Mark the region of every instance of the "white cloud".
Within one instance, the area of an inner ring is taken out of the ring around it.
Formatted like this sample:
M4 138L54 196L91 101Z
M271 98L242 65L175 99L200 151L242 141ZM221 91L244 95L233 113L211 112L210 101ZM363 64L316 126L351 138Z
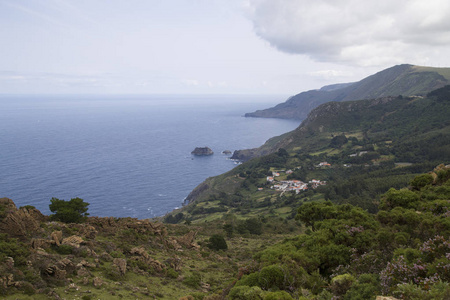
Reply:
M249 18L253 23L256 34L283 52L306 55L317 61L330 62L337 62L363 66L377 66L402 62L418 63L427 61L430 49L440 52L442 57L447 52L450 41L450 3L446 0L383 0L371 1L349 0L249 0L246 5Z

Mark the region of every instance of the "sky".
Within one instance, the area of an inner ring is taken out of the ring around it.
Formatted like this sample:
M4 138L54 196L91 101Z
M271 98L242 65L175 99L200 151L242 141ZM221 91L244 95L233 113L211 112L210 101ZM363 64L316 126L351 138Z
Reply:
M0 94L276 94L291 95L330 84L359 81L365 77L392 66L405 63L436 67L450 67L450 1L442 0L248 0L0 0Z

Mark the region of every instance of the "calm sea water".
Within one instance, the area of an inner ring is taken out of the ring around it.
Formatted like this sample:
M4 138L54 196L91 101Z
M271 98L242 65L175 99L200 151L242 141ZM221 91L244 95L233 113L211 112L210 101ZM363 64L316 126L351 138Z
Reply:
M0 169L0 197L10 197L18 206L33 205L46 214L50 213L48 207L51 197L68 200L79 197L90 203L89 210L90 215L104 216L148 218L162 215L180 206L189 192L205 179L225 172L236 166L222 151L259 147L269 138L292 130L299 125L299 121L251 118L242 117L244 113L271 106L284 100L284 97L234 96L129 96L87 97L51 96L47 97L1 96L0 101ZM196 146L209 146L215 153L212 157L194 157L190 153Z

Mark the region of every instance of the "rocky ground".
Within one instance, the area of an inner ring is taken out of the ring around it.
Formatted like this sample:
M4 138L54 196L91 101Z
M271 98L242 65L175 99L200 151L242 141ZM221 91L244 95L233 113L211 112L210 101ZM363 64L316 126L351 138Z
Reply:
M184 296L199 294L208 294L210 299L220 299L224 288L236 272L237 266L230 258L219 252L212 252L206 247L202 248L195 242L198 228L189 226L166 226L161 223L129 218L91 217L83 224L68 224L52 221L32 206L17 208L13 201L3 197L0 201L0 296L9 299L132 299L178 299ZM222 272L216 272L219 267Z

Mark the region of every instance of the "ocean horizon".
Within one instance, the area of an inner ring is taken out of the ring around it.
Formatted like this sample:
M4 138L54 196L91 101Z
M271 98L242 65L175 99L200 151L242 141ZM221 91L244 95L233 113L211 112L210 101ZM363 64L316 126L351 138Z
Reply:
M221 152L258 147L270 138L295 129L301 122L290 120L254 118L243 118L244 113L269 107L284 100L283 96L211 95L89 96L52 96L2 95L0 99L0 107L4 117L0 120L1 166L3 173L0 179L0 197L9 197L19 206L32 205L45 214L50 214L48 206L52 197L67 200L78 197L90 204L88 212L93 216L133 217L142 219L161 216L181 206L186 196L206 178L224 173L237 165ZM199 157L191 155L192 149L208 146L215 152L213 156Z

